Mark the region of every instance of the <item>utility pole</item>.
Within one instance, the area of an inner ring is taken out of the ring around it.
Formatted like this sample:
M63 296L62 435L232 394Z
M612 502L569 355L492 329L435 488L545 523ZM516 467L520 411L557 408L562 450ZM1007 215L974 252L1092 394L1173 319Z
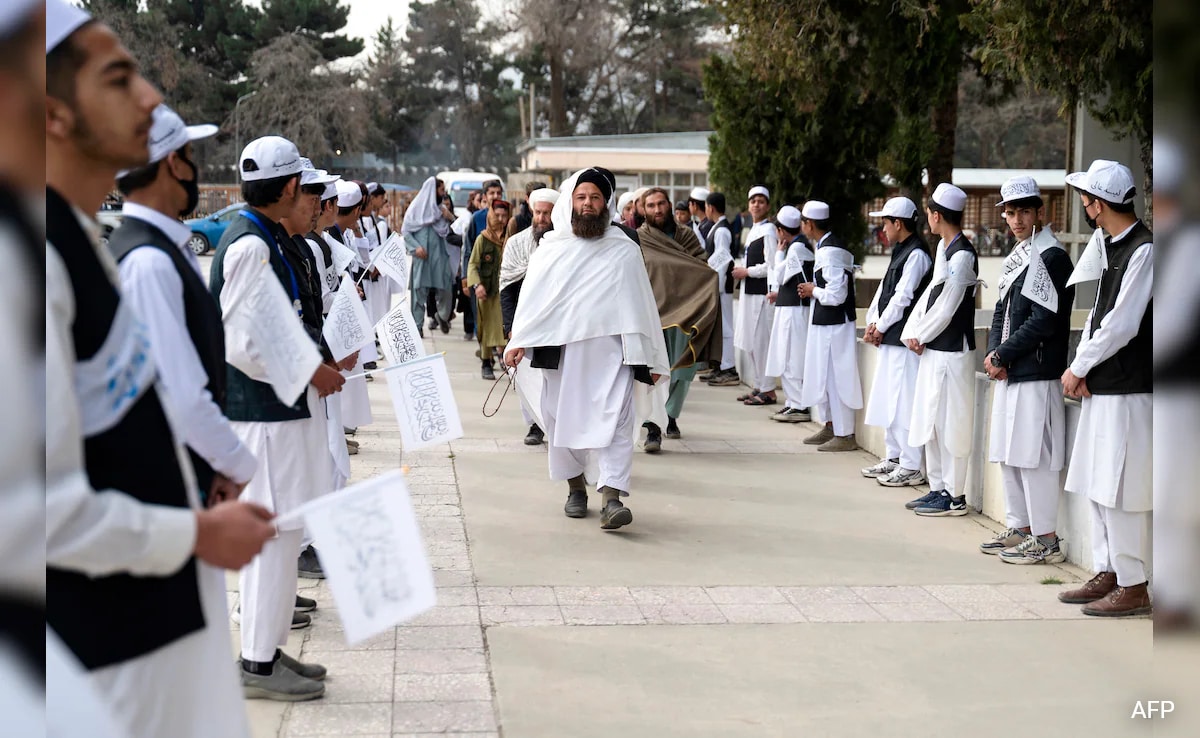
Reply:
M235 104L234 120L235 124L235 155L240 157L242 149L240 133L240 125L239 108L241 103L257 94L257 91L252 91L238 98Z

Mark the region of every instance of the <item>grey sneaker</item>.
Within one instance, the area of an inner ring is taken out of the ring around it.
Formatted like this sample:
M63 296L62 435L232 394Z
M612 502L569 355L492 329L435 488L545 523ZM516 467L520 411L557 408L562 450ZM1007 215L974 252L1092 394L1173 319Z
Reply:
M877 477L878 484L887 487L895 487L918 486L927 482L925 475L919 470L910 470L897 466L889 475Z
M991 539L981 544L979 548L982 553L992 555L997 555L1004 550L1017 545L1023 541L1028 534L1023 533L1017 529L1007 528Z
M324 680L326 676L327 672L326 668L318 664L309 664L303 663L283 652L279 650L280 656L278 664L307 679L318 681Z
M884 459L872 466L865 467L860 470L862 476L869 478L877 478L889 475L898 468L898 460Z
M319 681L306 678L282 665L282 658L274 663L271 675L262 675L251 673L242 668L241 673L244 699L263 699L290 702L313 700L322 697L326 687Z
M802 442L807 445L821 445L835 437L831 426L823 426L819 431Z
M807 422L811 421L811 414L808 410L786 407L784 409L771 415L770 419L778 422L793 423Z
M1057 539L1052 546L1046 546L1036 536L1029 534L1022 542L1013 547L1003 550L999 555L1001 560L1006 563L1024 565L1058 563L1064 562L1066 558L1061 546L1061 539Z
M856 442L856 438L854 434L846 436L835 436L819 446L817 450L821 452L845 452L857 450L858 446Z

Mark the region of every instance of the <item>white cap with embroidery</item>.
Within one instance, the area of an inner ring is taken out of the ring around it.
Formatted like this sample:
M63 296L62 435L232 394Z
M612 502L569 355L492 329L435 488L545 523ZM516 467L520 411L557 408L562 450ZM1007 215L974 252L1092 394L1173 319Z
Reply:
M303 167L300 155L294 143L280 136L266 136L250 142L243 151L239 160L239 172L243 181L251 181L273 179L300 173Z
M1132 172L1129 168L1115 161L1105 160L1095 160L1086 172L1077 172L1066 175L1066 183L1077 189L1087 192L1095 197L1112 203L1123 204L1132 202L1136 193Z

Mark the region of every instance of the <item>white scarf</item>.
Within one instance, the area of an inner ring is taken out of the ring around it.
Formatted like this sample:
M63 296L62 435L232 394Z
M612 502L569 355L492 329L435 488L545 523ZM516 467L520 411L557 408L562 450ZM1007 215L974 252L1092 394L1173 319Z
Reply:
M813 262L815 258L813 253L803 241L798 240L793 242L789 245L786 260L784 275L782 282L786 282L796 275L802 272L806 262Z
M424 181L418 194L414 199L405 214L401 230L403 234L414 233L426 227L432 226L441 238L446 238L449 232L450 224L444 217L436 195L437 181L436 177L431 176Z
M1004 262L1002 275L999 282L1000 301L1006 300L1009 289L1019 276L1032 267L1029 274L1024 281L1021 292L1022 296L1044 307L1052 312L1058 312L1058 292L1054 286L1041 254L1051 248L1061 248L1060 244L1048 229L1035 232L1031 238L1023 241L1014 248Z
M1076 265L1072 274L1067 283L1068 286L1079 283L1099 280L1108 266L1104 234L1101 228L1097 228Z

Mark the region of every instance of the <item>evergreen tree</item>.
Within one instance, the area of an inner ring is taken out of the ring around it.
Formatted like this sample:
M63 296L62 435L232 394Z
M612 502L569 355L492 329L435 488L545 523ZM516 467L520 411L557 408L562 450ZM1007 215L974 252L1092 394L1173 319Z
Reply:
M268 44L279 35L293 33L303 36L319 51L325 61L331 61L360 54L364 47L362 40L345 36L342 32L348 22L349 8L341 4L339 0L262 0L262 12L255 25L255 34L260 46Z

